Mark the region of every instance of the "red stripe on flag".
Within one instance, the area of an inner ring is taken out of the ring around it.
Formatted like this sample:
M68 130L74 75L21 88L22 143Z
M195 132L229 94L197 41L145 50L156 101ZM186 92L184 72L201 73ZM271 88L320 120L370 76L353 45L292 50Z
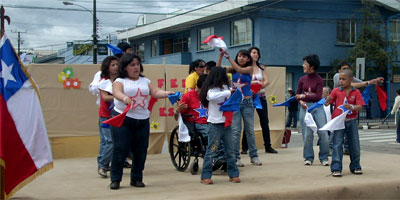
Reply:
M105 124L108 124L115 127L121 127L123 123L127 113L130 109L131 108L131 104L128 104L124 110L123 113L122 113L111 118L102 122Z
M0 95L0 157L4 160L5 166L5 191L8 195L16 186L29 177L37 171L35 164L31 156L27 150L21 139L14 122L8 110L5 99Z
M231 125L232 124L233 116L233 112L231 111L224 111L223 114L224 117L225 115L225 120L224 127L227 127Z

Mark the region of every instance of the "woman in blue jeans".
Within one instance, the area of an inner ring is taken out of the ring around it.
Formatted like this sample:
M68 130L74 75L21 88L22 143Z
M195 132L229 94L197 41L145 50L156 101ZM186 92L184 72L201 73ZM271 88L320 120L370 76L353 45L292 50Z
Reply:
M240 143L242 127L242 121L243 119L245 133L249 148L250 163L259 166L263 163L259 160L255 141L254 128L254 110L253 101L252 97L253 95L250 89L252 78L253 68L252 63L252 59L248 50L243 49L238 52L234 61L226 51L221 51L220 56L216 65L220 65L224 55L230 63L232 67L226 67L227 71L232 73L232 81L235 89L240 89L243 95L243 99L240 105L240 110L234 112L233 116L233 120L232 127L234 139L234 149L236 157L236 163L238 167L244 167L244 165L241 161L240 156Z
M207 78L202 87L200 94L200 100L203 105L208 108L208 117L207 121L209 124L209 128L208 145L204 159L201 177L201 183L206 185L213 184L212 178L212 162L213 156L217 151L222 139L227 162L227 172L229 176L229 182L240 183L239 172L235 162L235 157L233 149L234 148L233 143L234 142L232 132L231 125L225 126L226 118L220 108L223 103L231 96L231 91L229 88L229 81L225 69L221 67L214 67Z
M150 129L149 119L150 115L150 111L148 110L149 96L157 98L167 98L172 92L164 91L153 85L149 79L143 76L143 68L140 57L129 53L122 56L120 60L118 69L119 73L118 77L113 84L114 106L112 114L114 116L123 112L126 106L131 106L121 127L116 127L112 126L111 130L114 149L111 168L111 180L110 189L119 189L122 178L124 161L131 149L133 156L131 171L130 185L136 187L145 187L143 180L143 172L145 164L149 139Z

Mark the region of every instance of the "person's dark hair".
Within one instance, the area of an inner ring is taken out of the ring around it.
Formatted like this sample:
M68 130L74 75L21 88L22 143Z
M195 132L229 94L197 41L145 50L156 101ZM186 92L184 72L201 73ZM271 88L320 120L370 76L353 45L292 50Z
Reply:
M189 68L189 74L190 74L195 71L196 66L197 67L200 67L201 62L205 62L204 60L198 59L190 63Z
M125 42L119 42L121 43L117 44L118 49L119 48L125 53L127 49L131 48L132 50L132 47L129 43Z
M259 58L256 62L256 66L257 65L259 69L264 70L264 68L262 68L259 62L260 58L261 60L260 49L258 47L252 46L254 47L250 47L248 50L251 56L251 51L254 50L256 50L258 54Z
M201 92L200 93L199 98L203 106L208 107L209 102L206 97L207 97L207 91L213 88L219 88L223 89L223 85L228 85L229 87L229 81L225 68L219 67L215 67L211 70L210 74L207 77L202 86Z
M208 75L206 74L202 74L199 78L197 82L197 88L200 88L201 89L203 84L206 79Z
M339 63L338 62L337 69L340 70L343 66L347 66L351 67L351 66L347 61L343 61Z
M314 54L310 54L312 55L305 56L303 59L303 61L307 61L309 64L311 68L312 66L314 70L317 71L320 65L320 61L318 55Z
M109 67L111 63L113 60L117 60L117 61L119 60L118 57L113 56L109 56L107 57L102 61L101 68L101 73L100 77L103 78L108 78L106 79L110 78L109 69Z
M399 96L400 94L400 89L397 89L396 91Z
M143 72L143 65L142 65L140 57L136 55L131 53L127 53L122 56L119 61L118 72L119 73L118 77L121 78L125 78L129 75L127 75L126 67L135 59L137 59L140 65L140 72L139 76L142 77L144 77Z
M250 56L250 52L248 50L244 49L241 50L237 53L235 58L235 62L239 65L238 61L238 57L240 54L244 56L246 56L250 59L249 60L245 65L246 66L240 66L243 67L251 66L252 64L252 57Z
M213 69L216 65L216 62L214 61L208 61L205 65L207 70L212 70L212 67Z

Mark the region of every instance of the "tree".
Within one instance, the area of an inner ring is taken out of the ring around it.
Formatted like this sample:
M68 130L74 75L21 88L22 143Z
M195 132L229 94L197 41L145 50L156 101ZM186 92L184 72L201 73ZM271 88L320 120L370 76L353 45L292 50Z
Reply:
M355 66L356 58L361 57L365 57L366 61L366 78L373 78L379 76L387 77L387 64L392 62L392 58L394 58L397 53L393 42L388 42L385 36L386 30L386 26L377 7L374 5L373 1L366 0L362 0L363 7L361 8L359 12L362 16L361 20L359 21L361 30L359 34L355 43L354 47L349 50L349 57L346 59ZM392 52L387 52L386 50L388 46L392 47Z

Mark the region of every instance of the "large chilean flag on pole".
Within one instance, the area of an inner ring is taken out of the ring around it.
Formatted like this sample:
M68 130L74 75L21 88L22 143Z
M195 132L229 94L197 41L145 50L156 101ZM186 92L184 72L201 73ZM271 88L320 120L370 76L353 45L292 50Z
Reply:
M53 167L53 160L46 130L41 109L36 86L18 58L8 38L4 35L0 40L0 163L2 171L0 175L2 179L1 192L0 196L9 199L12 195L39 175Z

